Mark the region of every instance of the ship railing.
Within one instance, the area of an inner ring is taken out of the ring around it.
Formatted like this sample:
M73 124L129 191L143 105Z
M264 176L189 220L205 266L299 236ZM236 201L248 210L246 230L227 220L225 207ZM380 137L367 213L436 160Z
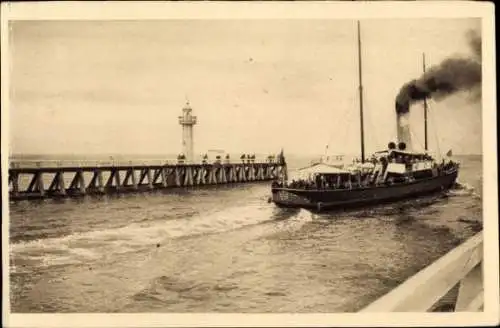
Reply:
M360 312L469 312L483 311L484 304L483 277L483 233L479 232L422 270L388 293L361 310Z

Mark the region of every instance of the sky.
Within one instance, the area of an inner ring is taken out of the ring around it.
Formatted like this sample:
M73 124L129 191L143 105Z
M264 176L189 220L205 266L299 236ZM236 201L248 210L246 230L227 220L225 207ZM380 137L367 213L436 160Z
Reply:
M181 152L181 128L177 119L188 99L199 122L194 128L195 153L200 154L210 149L221 149L231 153L278 153L282 147L288 153L309 155L323 154L328 143L328 153L360 154L360 137L356 21L330 19L290 20L205 20L122 21L13 21L10 26L10 154L169 154ZM480 31L480 19L394 19L392 20L361 20L362 62L366 152L382 150L396 135L395 97L403 84L422 74L422 52L426 53L427 66L435 65L449 56L471 56L466 36L469 29ZM444 152L451 148L456 153L481 153L481 104L471 102L467 94L461 93L439 101L430 101L430 148ZM416 149L423 145L423 114L421 104L411 107L411 125Z

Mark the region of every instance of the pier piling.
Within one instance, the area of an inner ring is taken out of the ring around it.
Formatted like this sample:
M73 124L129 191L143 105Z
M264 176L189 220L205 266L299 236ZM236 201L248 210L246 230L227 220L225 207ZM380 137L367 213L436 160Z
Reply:
M53 163L45 167L40 163L33 167L24 167L19 163L12 163L9 170L9 192L10 200L71 197L79 197L87 195L110 194L126 192L188 187L241 183L279 179L281 175L286 174L286 164L272 161L258 162L251 160L238 163L230 163L227 158L222 164L220 160L213 163L200 164L186 163L155 165L140 164L140 165L112 163L93 163L89 165L69 166L62 163Z

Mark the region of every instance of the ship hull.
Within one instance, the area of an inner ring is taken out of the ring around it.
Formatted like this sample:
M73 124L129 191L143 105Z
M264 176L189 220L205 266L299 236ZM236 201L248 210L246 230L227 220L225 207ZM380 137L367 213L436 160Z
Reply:
M403 183L386 186L377 186L364 188L329 190L311 190L284 188L276 187L272 189L272 202L281 207L286 207L305 208L318 211L324 210L341 209L351 207L360 207L369 205L385 203L429 194L449 189L455 184L458 173L457 169L442 175L407 183Z

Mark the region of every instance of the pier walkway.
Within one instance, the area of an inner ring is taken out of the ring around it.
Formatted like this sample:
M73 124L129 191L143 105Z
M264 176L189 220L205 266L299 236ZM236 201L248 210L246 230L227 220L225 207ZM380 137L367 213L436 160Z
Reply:
M136 192L179 187L183 187L263 181L278 179L286 174L286 162L269 159L267 161L257 162L253 159L235 163L220 160L213 163L189 164L180 160L174 164L168 164L160 163L156 164L112 163L102 163L96 162L77 165L69 165L63 162L53 162L41 168L41 161L31 165L23 165L13 162L9 169L9 195L11 200L75 197L90 195Z
M419 272L397 287L359 312L471 312L483 311L484 302L483 289L483 235L481 231L430 265Z

